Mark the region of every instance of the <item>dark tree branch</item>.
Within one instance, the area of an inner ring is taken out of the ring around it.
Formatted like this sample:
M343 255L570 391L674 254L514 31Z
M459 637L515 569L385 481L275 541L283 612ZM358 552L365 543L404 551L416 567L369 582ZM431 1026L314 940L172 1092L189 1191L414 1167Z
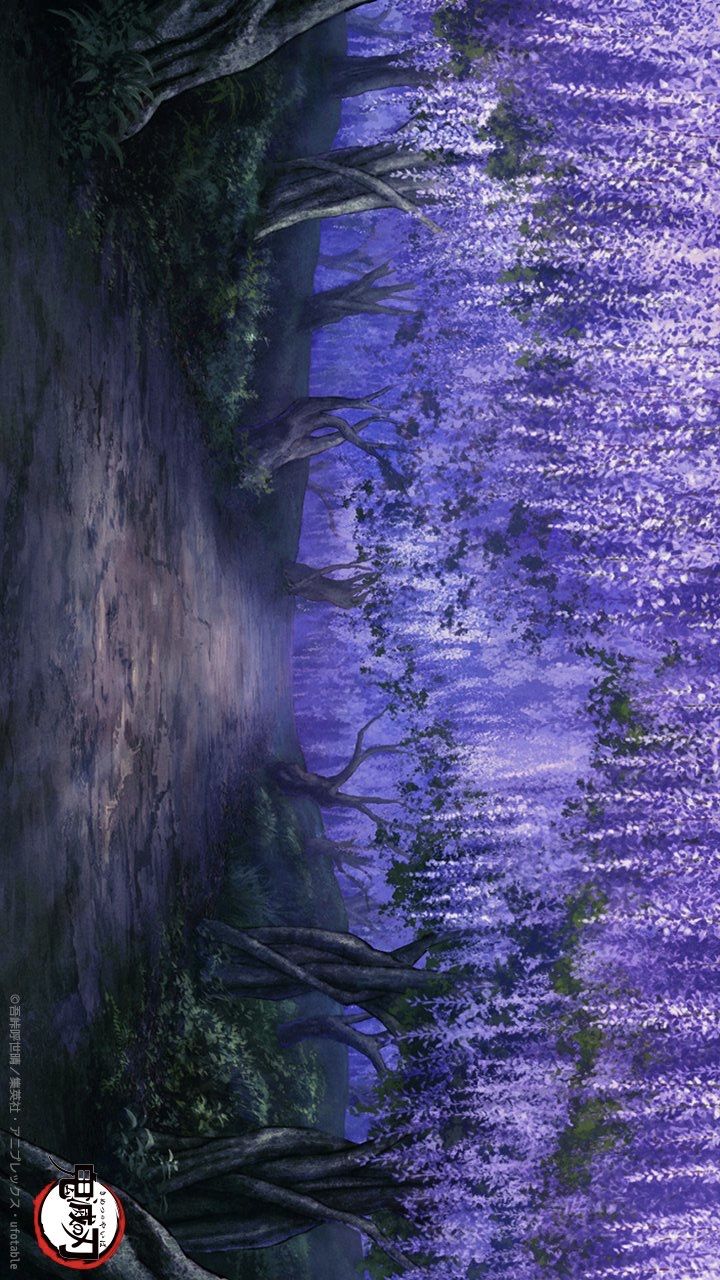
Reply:
M379 458L379 446L365 446L358 434L373 422L386 420L387 416L379 413L374 402L390 388L386 387L365 397L308 397L296 401L275 418L251 431L249 439L255 453L257 469L271 474L292 462L311 458L339 445L348 440ZM338 415L337 410L371 410L370 415L352 426Z
M373 865L374 859L368 855L358 851L354 840L348 840L339 842L323 837L313 837L306 842L305 849L309 854L329 857L341 870L347 865L362 869Z
M337 580L326 575L339 569L356 567L360 563L356 561L349 564L334 565L315 569L303 564L294 564L285 566L285 578L289 591L294 595L300 595L311 601L330 604L343 609L351 609L362 604L370 589L376 575L369 573L354 573L351 577Z
M315 157L292 162L292 167L297 168L305 167L326 172L362 187L366 187L372 192L383 199L390 207L395 207L418 220L429 229L437 233L441 232L441 227L430 219L415 205L404 197L398 188L376 174L362 169L356 166L343 165L320 157Z
M384 744L364 748L365 737L369 729L386 713L386 709L370 718L358 731L352 756L346 765L334 775L330 775L327 780L331 787L335 789L341 786L350 779L367 759L377 755L395 753L403 749L399 744Z
M435 970L414 968L414 963L427 951L432 939L427 936L394 952L382 951L352 934L309 927L289 926L271 926L248 930L237 929L215 920L205 920L200 930L229 950L237 958L214 969L214 976L226 985L249 996L283 999L300 994L309 988L327 996L339 1004L364 1008L369 1016L378 1018L389 1031L397 1030L397 1023L387 1021L387 1002L414 991L424 991L438 980Z
M431 83L431 77L428 72L404 62L393 53L366 57L348 56L338 59L332 64L331 89L341 97L349 97L396 87L402 88L423 87Z
M442 229L422 213L415 202L424 172L432 168L433 160L429 154L401 148L392 142L337 150L288 162L281 168L266 198L264 214L256 233L257 240L303 221L383 208L397 208L422 222L435 232Z
M384 712L371 718L359 731L353 753L347 765L335 774L324 776L308 770L298 763L279 762L274 769L274 776L281 787L291 793L307 795L322 806L352 808L364 814L379 825L382 820L374 811L374 806L398 803L390 798L378 796L358 796L342 791L341 787L354 775L363 763L371 757L398 752L403 749L400 744L380 744L365 749L364 740L367 731Z
M253 938L245 931L232 928L217 921L210 921L203 924L204 929L211 932L223 944L245 952L269 967L296 981L301 988L310 987L340 1004L356 1004L355 993L346 992L316 976L304 967L287 959L276 951Z
M310 327L319 327L338 322L345 318L361 314L382 314L406 316L412 313L412 309L397 305L398 295L413 287L410 283L395 282L388 284L378 284L394 271L389 263L383 263L362 275L334 288L314 294L308 302L306 310L306 319Z
M172 1142L167 1143L178 1161L178 1171L163 1181L163 1194L169 1195L231 1172L256 1168L266 1176L268 1170L275 1169L278 1176L282 1176L285 1161L294 1157L298 1168L297 1161L307 1160L310 1173L317 1177L347 1166L347 1162L327 1162L339 1153L357 1151L353 1144L326 1134L298 1128L267 1128L244 1136L209 1140L191 1150L179 1153ZM372 1152L368 1150L367 1159Z
M351 933L308 926L271 925L259 927L246 931L259 940L273 947L290 946L309 948L321 956L333 955L352 961L383 966L394 963L403 968L403 961L396 958L396 953L384 951ZM416 958L421 957L428 948L429 943L423 939L424 945Z
M279 1041L284 1046L291 1046L310 1038L317 1038L334 1040L355 1050L369 1059L380 1076L387 1074L387 1069L381 1053L377 1038L369 1033L360 1031L341 1018L331 1015L319 1015L314 1017L297 1020L283 1025L279 1030Z
M265 1202L280 1209L287 1214L317 1222L338 1222L353 1228L370 1240L400 1266L410 1266L409 1260L395 1244L370 1220L348 1211L335 1209L312 1196L253 1177L238 1174L233 1179L233 1187L247 1195L250 1200ZM218 1228L212 1235L201 1224L189 1224L178 1231L188 1246L198 1252L212 1252L219 1248L227 1250L237 1246L227 1242L222 1245L218 1244ZM233 1229L242 1231L242 1223L233 1222L227 1224L225 1235L232 1238Z

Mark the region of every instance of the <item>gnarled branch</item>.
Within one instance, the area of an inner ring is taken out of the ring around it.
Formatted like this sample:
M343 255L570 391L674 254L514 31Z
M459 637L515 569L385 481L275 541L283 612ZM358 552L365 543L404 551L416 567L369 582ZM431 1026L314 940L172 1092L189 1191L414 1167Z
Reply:
M315 602L326 603L344 609L351 609L363 603L376 576L369 572L356 572L350 578L336 579L327 575L344 568L358 568L361 562L356 561L330 565L315 569L303 564L297 563L285 566L285 579L290 592Z
M390 388L385 387L364 397L331 396L319 397L306 397L295 401L276 417L256 428L251 433L241 432L254 451L257 469L270 475L292 462L315 457L348 440L387 465L380 452L381 446L370 446L360 439L359 433L373 422L387 420L387 416L378 410L375 401ZM352 425L343 417L338 416L340 410L351 411L370 410L369 416Z
M380 1076L387 1074L387 1069L380 1050L382 1040L377 1036L361 1031L342 1018L331 1015L317 1015L285 1024L278 1030L279 1041L284 1046L291 1046L311 1038L329 1039L345 1045L366 1057L371 1063Z
M307 303L306 318L309 327L320 327L341 321L346 318L361 314L406 316L413 313L411 309L398 305L399 295L413 287L411 283L394 282L387 284L378 283L394 273L392 266L386 262L339 286L314 294Z

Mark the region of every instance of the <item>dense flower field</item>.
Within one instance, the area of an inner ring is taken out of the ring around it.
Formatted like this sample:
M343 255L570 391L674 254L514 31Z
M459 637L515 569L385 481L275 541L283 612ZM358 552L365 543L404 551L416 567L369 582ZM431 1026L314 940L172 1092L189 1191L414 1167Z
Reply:
M400 130L403 143L437 159L425 193L440 234L390 212L328 228L327 255L375 249L415 286L407 317L366 324L357 352L357 391L388 384L407 484L388 486L371 459L325 461L315 471L317 482L346 493L344 510L330 534L322 507L310 509L303 558L329 562L328 541L369 561L378 585L360 620L328 622L343 658L324 681L337 700L337 739L375 681L415 753L397 776L406 801L383 865L402 914L446 937L445 963L462 963L465 979L406 1038L397 1067L405 1088L384 1098L388 1117L428 1136L405 1159L408 1171L440 1174L434 1201L417 1197L417 1226L440 1276L704 1277L718 1276L719 963L718 746L718 437L720 37L712 4L562 2L408 5L382 37L390 48L411 27L415 59L436 73ZM303 691L318 680L319 624L310 618L298 630L298 711L310 749L327 751ZM343 138L356 144L407 115L408 95L398 92L390 105L346 109ZM346 359L350 329L316 338L316 383L325 391ZM377 903L389 895L379 874L370 888ZM383 913L373 927L393 929Z

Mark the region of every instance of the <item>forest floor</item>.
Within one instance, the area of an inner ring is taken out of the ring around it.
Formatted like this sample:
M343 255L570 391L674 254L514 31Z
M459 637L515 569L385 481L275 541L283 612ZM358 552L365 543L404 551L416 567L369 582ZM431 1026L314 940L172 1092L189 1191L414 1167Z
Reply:
M97 249L77 233L76 210L57 157L45 101L24 86L21 65L3 66L0 111L3 155L0 329L0 484L2 655L0 690L5 936L15 947L2 961L4 988L19 993L24 1011L22 1136L72 1159L97 1159L98 1116L114 1123L113 1107L141 1105L149 1083L131 1076L150 1061L161 1078L173 1064L136 1047L153 1031L143 1020L173 1017L172 1000L201 1038L207 1015L184 980L182 935L222 897L227 921L249 924L271 919L345 926L344 908L330 871L303 858L303 838L319 829L319 812L310 806L293 809L261 786L264 766L274 758L299 758L291 689L292 603L283 586L282 563L295 557L306 477L303 467L288 468L269 495L256 500L220 490L208 462L198 412L179 366L162 306L142 295L115 244ZM346 1054L336 1046L284 1060L275 1043L275 1016L257 1003L232 1011L251 1063L237 1087L235 1112L246 1124L306 1122L341 1131L346 1103ZM255 370L253 414L262 422L308 388L309 340L296 323L312 280L318 245L318 223L275 237L265 341ZM226 1273L244 1277L349 1275L358 1250L342 1229L322 1228L290 1244L248 1256ZM297 154L330 146L337 124L336 104L319 101L296 128ZM305 38L296 55L314 61L341 35L326 28ZM108 1052L129 1069L127 1097L107 1080ZM194 1085L177 1067L185 1094Z

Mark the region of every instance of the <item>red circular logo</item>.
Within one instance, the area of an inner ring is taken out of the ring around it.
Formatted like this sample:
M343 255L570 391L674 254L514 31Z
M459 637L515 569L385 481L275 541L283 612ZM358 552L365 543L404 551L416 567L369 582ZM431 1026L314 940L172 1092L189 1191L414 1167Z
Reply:
M113 1190L96 1177L93 1165L76 1165L74 1172L47 1185L34 1199L34 1229L39 1246L44 1254L60 1265L78 1270L89 1270L100 1266L116 1252L122 1240L125 1229L125 1217L121 1202Z

